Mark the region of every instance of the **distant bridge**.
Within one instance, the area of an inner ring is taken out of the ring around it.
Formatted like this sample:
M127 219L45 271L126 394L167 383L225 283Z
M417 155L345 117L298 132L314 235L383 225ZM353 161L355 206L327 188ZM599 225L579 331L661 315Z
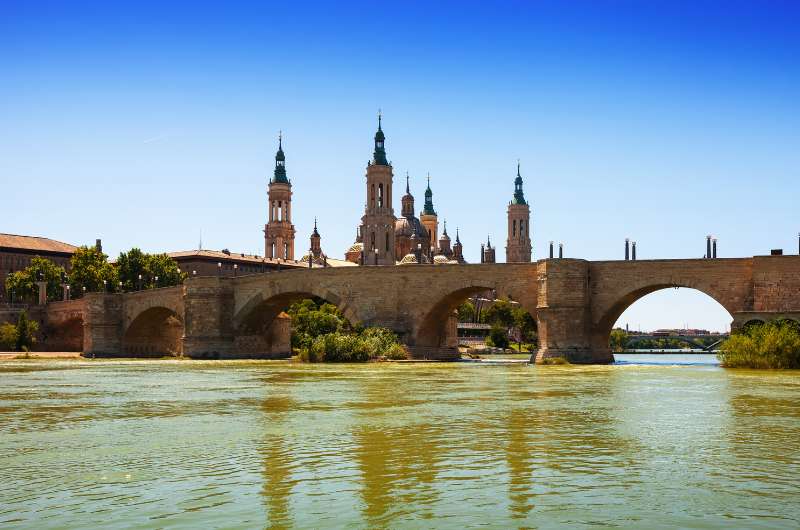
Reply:
M634 344L647 340L676 340L705 351L713 351L725 340L730 336L729 334L709 335L660 334L636 334L627 336L626 349L630 348ZM704 338L712 338L717 339L712 343L706 344L701 340Z

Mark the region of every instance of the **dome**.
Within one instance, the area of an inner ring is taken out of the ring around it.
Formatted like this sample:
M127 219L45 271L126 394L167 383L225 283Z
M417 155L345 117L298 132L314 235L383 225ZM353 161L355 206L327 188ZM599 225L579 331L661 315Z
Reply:
M363 243L359 242L355 243L349 248L347 252L361 252L363 249Z
M449 264L452 262L445 256L440 254L433 257L433 263L437 265L445 264Z
M405 236L409 237L415 235L418 237L427 237L428 235L426 230L417 217L412 216L410 217L400 217L395 222L395 236Z
M418 263L415 254L411 253L409 253L402 258L399 263L401 265L417 264Z

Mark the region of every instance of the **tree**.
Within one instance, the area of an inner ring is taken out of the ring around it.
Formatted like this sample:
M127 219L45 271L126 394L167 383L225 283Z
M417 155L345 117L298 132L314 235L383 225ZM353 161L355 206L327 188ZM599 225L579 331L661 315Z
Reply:
M522 342L534 342L536 338L537 325L535 320L529 312L523 308L520 307L513 310L514 323L519 332L518 346L521 353L522 349Z
M135 247L127 252L120 253L117 262L118 275L125 291L139 290L140 285L138 276L142 275L141 288L168 287L181 284L188 274L179 271L177 263L166 254L148 254Z
M29 320L25 311L22 311L19 316L16 328L16 342L15 347L16 351L29 351L35 342L35 334L38 330L38 322Z
M620 352L624 351L627 345L628 339L628 335L626 331L620 328L616 328L611 331L609 343L610 347L613 352Z
M506 328L511 328L514 324L513 306L509 300L499 299L494 301L491 307L484 312L484 322L488 324L502 326Z
M493 325L491 329L488 337L486 342L490 346L504 349L508 348L509 344L507 329L501 326L497 325Z
M47 282L47 299L58 299L62 293L61 283L63 274L65 273L64 269L48 259L37 256L31 259L30 265L24 269L9 275L6 279L6 292L13 290L18 298L22 300L33 300L38 298L38 287L36 283L40 279Z
M471 301L467 300L457 308L457 314L458 322L464 323L473 321L475 313L475 306Z
M17 338L17 326L9 322L7 322L0 325L0 348L4 351L12 351L16 348Z
M107 256L95 247L80 246L71 258L71 271L69 277L71 292L74 298L80 297L83 291L92 292L101 292L105 289L114 290L118 280L117 269L107 261ZM107 284L102 283L105 279Z
M117 268L119 280L122 284L123 291L133 291L139 289L138 279L141 274L144 283L149 276L149 272L147 266L147 255L142 252L139 248L133 248L126 252L121 252L117 260Z

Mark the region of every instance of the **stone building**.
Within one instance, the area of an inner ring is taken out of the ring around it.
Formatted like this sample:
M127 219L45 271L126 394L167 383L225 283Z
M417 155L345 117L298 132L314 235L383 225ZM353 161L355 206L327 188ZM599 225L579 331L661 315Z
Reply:
M522 186L523 182L520 172L520 167L518 162L517 172L517 176L515 180L515 189L513 198L508 207L508 235L506 249L506 262L511 263L531 262L532 247L530 236L530 213L529 206L524 197Z
M414 197L411 193L408 174L406 180L406 193L401 199L401 217L395 217L391 202L393 171L386 158L385 138L379 114L378 130L375 136L375 146L372 160L367 166L367 198L364 215L356 234L356 240L345 253L345 261L363 265L384 265L422 263L464 263L461 242L457 241L459 259L453 259L456 249L450 249L450 238L445 233L443 238L438 238L438 217L433 205L429 175L425 195L425 204L418 219L415 212ZM445 242L447 250L442 252L439 245Z
M481 263L495 263L496 261L495 248L491 246L490 239L487 235L487 243L481 245Z
M291 183L287 177L285 165L285 157L282 147L282 136L279 134L279 148L276 154L274 176L270 180L268 189L269 209L269 218L264 230L265 236L265 257L270 258L278 258L288 260L294 260L294 241L295 229L291 221L291 204L292 196Z
M360 235L362 246L363 264L376 265L395 265L395 225L396 219L392 205L393 169L386 156L385 145L385 136L381 126L381 117L379 113L378 120L378 129L375 135L373 158L368 164L366 172L366 202L365 211L361 221Z
M0 234L0 302L10 302L10 294L5 292L5 281L8 274L24 269L30 265L32 258L39 256L50 260L69 271L70 267L70 259L78 247L69 244L43 237L28 236L9 234Z

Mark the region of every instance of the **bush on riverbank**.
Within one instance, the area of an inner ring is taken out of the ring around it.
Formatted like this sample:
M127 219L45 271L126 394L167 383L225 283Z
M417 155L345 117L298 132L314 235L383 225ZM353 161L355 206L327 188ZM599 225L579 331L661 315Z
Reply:
M21 351L26 352L30 350L36 341L36 334L39 328L38 323L28 318L27 314L24 310L18 317L17 324L5 323L0 326L0 350L11 351Z
M732 368L800 368L800 331L795 323L787 322L771 322L769 323L752 325L737 333L732 334L730 338L721 344L718 356L722 366Z
M292 347L297 350L299 359L305 362L364 362L381 359L404 359L408 357L408 351L399 341L395 333L385 328L360 328L354 329L341 312L333 305L320 300L305 299L289 307L288 313L292 319Z

